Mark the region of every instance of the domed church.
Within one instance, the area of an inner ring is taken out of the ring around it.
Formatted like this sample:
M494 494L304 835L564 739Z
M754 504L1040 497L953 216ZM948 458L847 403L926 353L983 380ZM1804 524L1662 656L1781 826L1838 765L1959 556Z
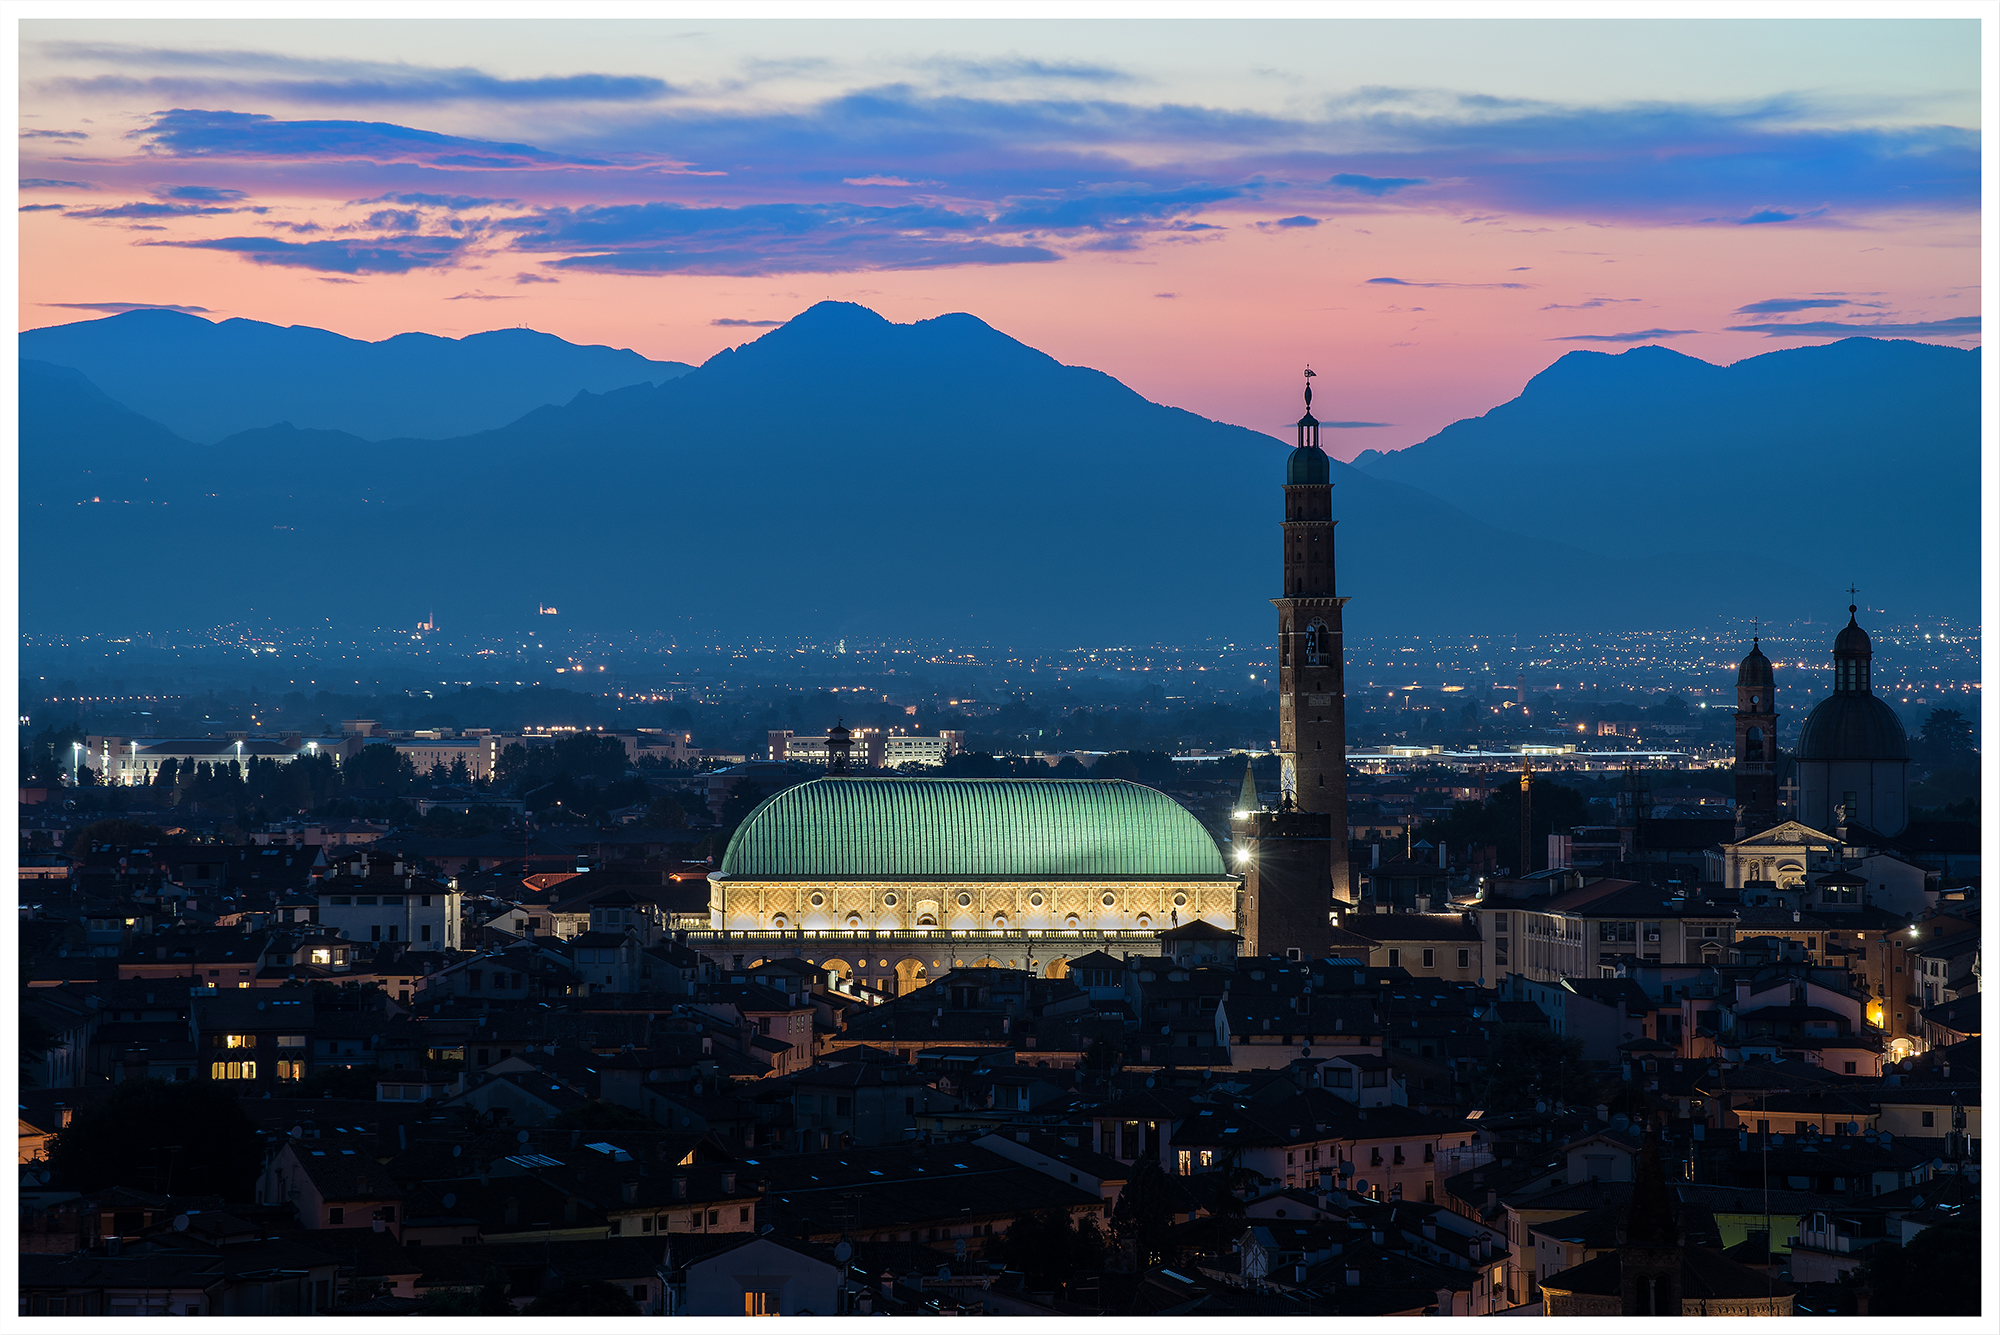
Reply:
M1834 693L1814 707L1802 726L1796 751L1797 820L1812 828L1830 832L1851 821L1887 837L1902 834L1908 823L1907 795L1908 743L1903 725L1892 707L1873 693L1871 683L1872 641L1855 620L1856 606L1850 605L1850 622L1839 632L1834 645Z
M709 884L712 928L772 953L801 954L847 975L904 991L945 968L984 963L1019 968L1029 960L1058 977L1065 960L1096 950L1154 949L1156 933L1201 919L1226 930L1235 925L1240 878L1228 873L1215 840L1195 817L1163 792L1119 780L960 779L831 777L792 787L765 800L739 827ZM768 937L791 937L792 949L783 948Z

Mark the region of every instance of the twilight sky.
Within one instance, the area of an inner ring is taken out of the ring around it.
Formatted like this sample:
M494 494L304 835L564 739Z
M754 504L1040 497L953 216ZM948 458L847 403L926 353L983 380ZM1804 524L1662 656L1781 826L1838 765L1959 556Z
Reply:
M1659 342L1717 363L1859 331L1973 346L1979 333L1979 26L1972 20L1267 20L1245 21L180 20L21 23L21 328L152 303L378 338L413 329L454 336L513 324L695 363L824 297L862 302L900 322L963 309L1068 363L1099 367L1157 401L1277 433L1296 416L1297 369L1312 362L1335 454L1404 446L1504 400L1563 351Z

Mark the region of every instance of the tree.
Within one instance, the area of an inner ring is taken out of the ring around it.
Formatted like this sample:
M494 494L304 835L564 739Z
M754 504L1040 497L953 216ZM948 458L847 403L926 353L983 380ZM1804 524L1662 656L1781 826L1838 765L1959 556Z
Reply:
M1170 1237L1177 1194L1172 1183L1156 1160L1142 1156L1135 1162L1127 1185L1120 1193L1111 1218L1111 1233L1123 1247L1129 1248L1138 1269L1142 1271L1169 1261L1171 1256Z
M639 1306L617 1286L599 1280L568 1280L554 1290L538 1296L524 1310L524 1314L540 1316L570 1315L585 1316L641 1316Z
M1080 1228L1065 1209L1053 1208L1040 1212L1030 1211L1016 1218L1001 1239L1000 1258L1008 1269L1020 1272L1028 1289L1054 1290L1068 1283L1077 1272L1102 1270L1105 1252L1104 1239L1094 1216L1087 1216Z
M386 791L393 794L405 792L414 784L416 776L413 760L392 745L378 742L365 745L343 767L342 777L345 787L350 790Z
M1857 1285L1870 1291L1869 1312L1871 1316L1978 1316L1981 1311L1981 1279L1983 1259L1980 1220L1975 1203L1955 1219L1924 1230L1905 1245L1882 1245L1853 1277Z
M1504 1024L1494 1033L1486 1061L1475 1078L1472 1095L1475 1105L1493 1113L1529 1110L1538 1100L1573 1105L1596 1102L1598 1083L1585 1060L1581 1040L1572 1036L1559 1036L1544 1027L1530 1024Z
M667 793L649 803L645 824L651 828L674 829L686 829L690 823L687 811L675 795Z
M1977 763L1973 742L1973 727L1958 709L1939 708L1931 711L1926 718L1916 749L1918 755L1933 769L1962 768L1975 768Z
M106 1101L81 1109L51 1143L48 1160L55 1184L84 1194L120 1185L172 1194L215 1194L231 1201L250 1201L263 1158L256 1125L241 1109L236 1095L223 1083L204 1080L181 1082L145 1080L120 1083Z
M162 790L173 790L178 786L180 765L178 758L169 757L161 763L150 782L150 786Z

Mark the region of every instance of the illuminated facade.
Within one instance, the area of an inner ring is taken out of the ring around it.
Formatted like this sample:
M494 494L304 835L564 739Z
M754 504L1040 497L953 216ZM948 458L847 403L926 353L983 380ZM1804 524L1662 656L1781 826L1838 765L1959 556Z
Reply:
M689 940L695 947L744 955L801 957L885 990L906 990L943 968L980 965L1025 968L1060 977L1068 960L1101 948L1117 953L1157 950L1156 933L1200 919L1233 930L1239 881L1225 870L1217 844L1195 818L1162 792L1120 780L829 778L793 787L769 799L746 819L710 881L711 934Z

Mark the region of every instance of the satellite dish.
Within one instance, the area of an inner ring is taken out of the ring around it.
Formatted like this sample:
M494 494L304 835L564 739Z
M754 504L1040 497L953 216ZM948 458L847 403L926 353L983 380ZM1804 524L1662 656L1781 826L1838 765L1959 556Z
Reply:
M447 1193L442 1198L442 1204L448 1209L455 1207L456 1201L456 1196L452 1193Z
M938 1277L941 1280L950 1279L952 1272L949 1264L939 1266Z
M1149 1076L1145 1082L1145 1087L1152 1088L1154 1084L1153 1078Z
M851 1244L842 1239L832 1250L836 1260L844 1264L851 1258L853 1251Z
M173 1228L178 1232L185 1232L188 1228L190 1224L190 1218L185 1212L176 1216L173 1222Z
M517 1137L518 1142L524 1144L528 1142L530 1138L529 1130L523 1129L518 1132Z
M459 1157L462 1151L462 1145L454 1144L451 1151L453 1157Z
M1537 1113L1545 1113L1547 1110L1547 1103L1539 1099L1534 1106Z

